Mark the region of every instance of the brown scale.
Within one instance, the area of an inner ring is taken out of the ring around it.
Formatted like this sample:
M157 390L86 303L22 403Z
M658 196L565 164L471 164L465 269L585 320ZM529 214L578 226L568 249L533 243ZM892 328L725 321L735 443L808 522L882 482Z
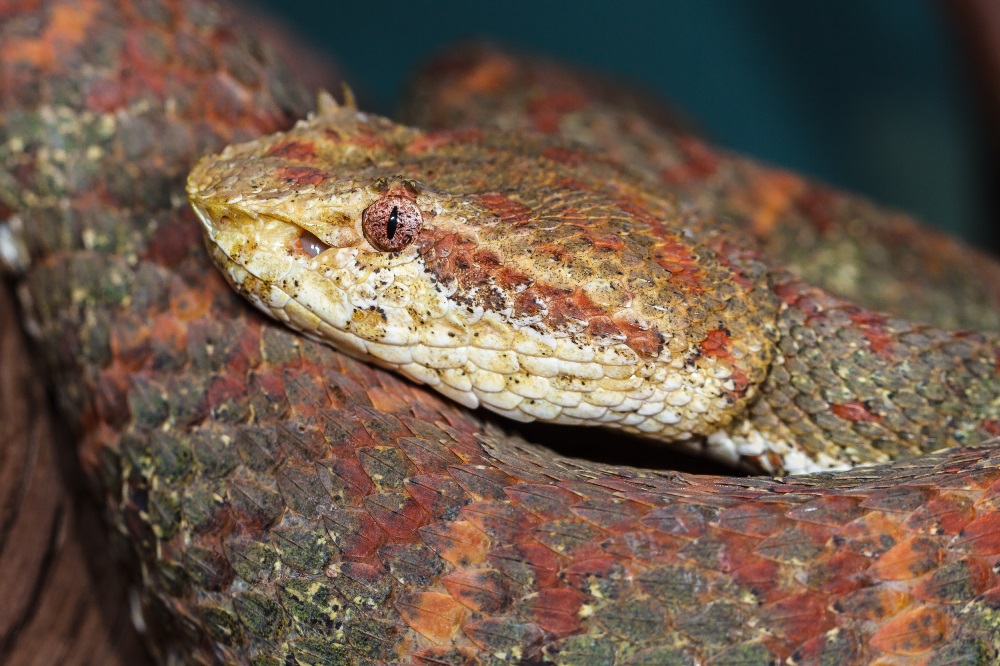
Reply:
M431 63L417 85L422 103L407 106L410 119L433 126L447 117L450 124L533 128L601 149L611 160L667 186L702 210L729 219L750 231L764 252L779 259L808 279L865 306L894 311L911 318L994 331L998 326L1000 269L995 261L891 211L881 211L869 202L717 150L649 113L648 102L620 104L626 93L548 63L534 62L487 48L471 47ZM806 341L797 333L801 307L851 307L827 297L811 298L812 288L780 275L774 287L792 309L781 317L782 349L809 379L796 380L804 389L797 391L785 369L774 372L763 388L764 400L754 408L762 424L785 420L797 440L813 452L832 445L847 450L856 461L885 459L873 448L894 456L959 444L976 444L996 434L998 378L994 361L999 347L995 333L972 334L960 341L957 351L939 348L957 340L950 332L909 324L858 309L846 318L822 312L806 313L807 323L820 333ZM546 122L538 122L545 99L576 99L574 105L551 104ZM847 266L857 276L848 283L839 278ZM924 345L917 354L908 353L911 339ZM978 396L971 411L966 397L969 391ZM853 341L845 340L852 331L862 334ZM895 383L886 376L910 379ZM822 347L809 354L809 344Z
M1000 551L1000 455L995 447L958 449L853 472L784 479L709 477L605 465L559 457L388 373L361 364L256 316L222 281L199 242L197 224L183 204L183 173L202 149L274 129L309 107L288 73L201 3L32 0L4 4L0 32L0 206L22 219L33 256L19 284L23 308L68 425L80 434L79 452L129 564L142 574L138 596L159 662L198 664L373 663L461 664L522 663L994 663L999 657ZM924 393L938 389L938 357L963 358L962 338L872 317L850 307L817 312L793 280L773 287L809 325L801 332L788 320L789 336L827 335L836 345L856 334L878 342L855 359L847 378L860 391L878 372L857 372L885 353L930 357L934 362L910 364ZM824 391L827 371L804 360L785 383L813 381ZM902 423L922 410L916 398L882 420ZM99 100L112 118L75 113ZM870 404L841 410L856 417L879 409ZM137 85L151 80L174 81L169 91ZM57 100L64 114L55 124L48 103ZM970 377L986 369L966 362ZM951 367L951 382L969 380Z
M404 108L403 121L426 128L476 126L535 130L577 142L600 151L605 158L679 195L682 199L751 233L764 251L812 282L870 309L892 311L913 320L980 330L1000 329L1000 269L994 259L943 234L923 227L906 214L881 208L864 199L716 148L693 134L661 102L645 94L538 59L519 57L489 47L472 46L452 51L427 64L410 88L414 93Z

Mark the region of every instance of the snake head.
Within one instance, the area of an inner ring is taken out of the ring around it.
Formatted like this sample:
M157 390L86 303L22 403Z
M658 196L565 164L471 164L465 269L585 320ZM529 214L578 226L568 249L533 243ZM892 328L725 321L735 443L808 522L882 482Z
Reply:
M741 413L764 375L773 352L775 302L760 278L763 268L744 252L732 250L699 217L668 196L651 193L643 182L577 147L534 135L469 129L427 133L344 107L328 106L289 132L235 146L201 160L189 177L187 194L204 226L209 249L232 283L266 313L347 353L390 367L471 407L480 405L521 420L614 424L676 440L713 432Z

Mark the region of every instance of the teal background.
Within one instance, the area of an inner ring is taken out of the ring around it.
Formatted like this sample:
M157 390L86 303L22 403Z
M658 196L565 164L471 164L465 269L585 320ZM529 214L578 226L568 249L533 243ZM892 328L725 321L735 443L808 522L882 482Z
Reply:
M335 57L367 106L389 114L409 73L430 55L453 43L477 37L548 55L652 88L679 107L705 134L725 146L813 175L907 210L982 245L994 245L990 155L977 92L968 74L967 55L940 5L928 0L841 0L835 4L786 0L677 0L661 2L384 2L373 3L263 2L258 4L293 24L295 31Z

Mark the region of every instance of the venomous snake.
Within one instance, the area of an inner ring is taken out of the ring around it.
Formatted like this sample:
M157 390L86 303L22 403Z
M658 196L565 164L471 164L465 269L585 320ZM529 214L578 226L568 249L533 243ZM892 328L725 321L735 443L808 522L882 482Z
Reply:
M387 262L420 248L447 296L462 295L469 309L508 311L572 336L590 335L629 360L666 359L715 382L701 398L706 408L675 415L692 440L735 440L746 462L778 470L802 456L768 456L753 448L747 429L710 437L740 419L715 410L726 404L760 432L810 452L838 450L833 465L904 453L921 455L838 473L772 478L699 476L611 466L562 457L507 433L503 426L396 377L288 332L250 312L211 266L182 186L195 157L280 128L306 112L311 102L260 46L230 29L215 11L197 2L8 2L0 32L0 200L10 237L28 258L19 290L27 324L50 369L60 406L81 435L80 454L106 502L108 519L141 577L141 618L163 661L255 663L679 663L991 663L1000 655L1000 514L996 511L1000 452L987 438L997 430L996 334L958 333L873 312L812 287L773 259L807 247L795 217L840 216L892 243L911 223L856 200L715 152L691 139L662 139L647 168L550 137L488 130L417 131L329 104L301 132L252 145L279 165L295 196L334 181L343 222L338 233L307 227L321 242L286 229L282 247L304 261L365 241ZM996 271L987 261L940 240L917 240L941 259L925 279L960 287L963 299L910 299L891 278L870 297L879 308L905 304L940 322L995 328L995 280L983 288L962 271ZM623 275L582 292L559 286L560 268L526 277L524 265L504 269L524 301L502 309L482 300L483 272L518 257L518 245L584 257L572 270L619 268ZM444 65L442 106L425 105L428 125L516 78L517 61L487 55L485 64ZM543 134L593 111L581 97L574 104L536 105L529 119ZM588 222L569 234L533 223L542 205ZM366 179L335 179L325 158L335 149L364 165ZM816 248L800 272L849 294L853 281L807 274L830 269ZM660 277L644 288L633 255L655 255ZM635 153L648 126L631 117L621 155ZM751 234L722 235L700 211L716 211L721 225L750 224ZM547 170L547 199L527 188L541 159ZM384 336L388 314L358 324L353 332ZM469 229L479 218L454 214L457 205L488 215L487 223ZM658 326L659 316L687 323L684 335ZM559 358L553 380L587 359ZM650 190L652 177L675 185L673 196ZM414 231L414 205L423 226L402 249L392 244ZM667 301L627 300L647 288ZM525 237L495 231L499 223L528 230ZM475 183L467 201L448 187ZM778 240L761 255L755 245L772 233ZM455 88L461 80L479 83L469 94ZM582 140L600 142L599 123Z

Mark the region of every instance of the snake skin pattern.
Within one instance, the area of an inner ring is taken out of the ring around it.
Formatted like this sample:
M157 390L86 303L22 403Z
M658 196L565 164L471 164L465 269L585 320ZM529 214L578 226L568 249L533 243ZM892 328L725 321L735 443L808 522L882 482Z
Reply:
M577 424L607 424L675 442L775 474L814 472L983 441L1000 416L1000 378L995 367L1000 341L995 334L956 333L888 317L831 297L763 258L735 228L721 232L716 221L573 145L536 139L522 132L416 131L347 108L331 107L286 133L234 147L202 161L190 176L188 192L211 240L213 257L264 312L344 351L394 369L471 407L483 406L518 419ZM424 221L412 240L387 253L363 239L363 212L401 206ZM318 253L303 250L302 235L318 239Z
M995 260L940 233L931 231L904 214L879 208L867 200L713 147L686 129L649 99L637 98L637 93L539 59L519 59L490 47L472 46L447 53L426 65L411 86L412 93L402 116L414 126L442 129L465 126L527 129L567 139L598 150L603 157L696 205L753 236L765 252L813 283L864 307L946 327L991 330L1000 329L1000 267Z
M52 386L68 421L80 434L79 453L106 505L109 523L139 575L144 626L163 663L323 664L338 663L496 664L503 663L619 664L987 664L1000 659L1000 510L1000 450L990 443L842 473L777 479L700 476L616 467L563 458L505 433L499 426L398 378L292 334L254 314L226 285L201 246L199 224L185 202L183 177L198 156L289 124L311 104L263 45L248 39L210 8L193 1L10 0L0 5L0 206L8 234L3 242L28 252L20 287L25 321L51 371Z

